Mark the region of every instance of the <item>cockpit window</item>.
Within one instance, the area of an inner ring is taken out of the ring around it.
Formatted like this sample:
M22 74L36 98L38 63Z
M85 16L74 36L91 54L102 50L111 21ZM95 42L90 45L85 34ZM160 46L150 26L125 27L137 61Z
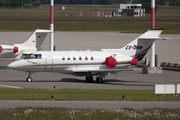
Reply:
M26 57L23 59L42 59L42 55L40 54L31 54Z
M37 54L37 58L40 59L42 59L42 55L41 54Z

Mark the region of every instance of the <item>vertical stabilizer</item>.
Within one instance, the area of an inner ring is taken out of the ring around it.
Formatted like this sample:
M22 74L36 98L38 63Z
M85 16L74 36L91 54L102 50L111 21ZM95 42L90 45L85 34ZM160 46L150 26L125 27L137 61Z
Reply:
M124 48L118 49L102 49L102 51L104 51L116 53L132 57L136 57L139 60L143 59L143 58L146 54L156 39L157 40L161 40L164 39L159 37L159 36L161 33L163 29L151 29L132 41L133 42L131 42L123 47Z
M36 48L37 51L40 51L41 50L41 46L45 39L48 33L52 33L51 32L50 30L44 30L39 29L35 30L31 36L27 39L28 40L21 44L16 44L13 46L19 46L23 47ZM25 49L24 51L26 51Z

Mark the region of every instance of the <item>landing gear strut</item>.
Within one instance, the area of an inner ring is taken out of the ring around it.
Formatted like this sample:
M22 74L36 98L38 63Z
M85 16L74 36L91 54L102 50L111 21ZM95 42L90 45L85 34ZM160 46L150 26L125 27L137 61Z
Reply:
M93 77L91 76L86 76L86 81L89 82L93 82Z
M26 82L32 82L31 73L32 72L28 72L28 76L26 80L28 81Z

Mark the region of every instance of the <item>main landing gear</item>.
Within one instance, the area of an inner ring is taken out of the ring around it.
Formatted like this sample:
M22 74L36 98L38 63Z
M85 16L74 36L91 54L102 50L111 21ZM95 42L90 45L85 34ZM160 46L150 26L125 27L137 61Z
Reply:
M89 82L93 82L93 77L91 76L86 76L86 81Z
M89 82L93 82L93 76L86 76L86 81ZM97 77L96 80L97 83L103 83L104 81L102 77Z
M97 77L96 80L97 83L103 83L104 82L103 78L99 77Z
M33 81L31 77L31 72L28 72L28 76L26 80L28 81L26 82L32 82Z

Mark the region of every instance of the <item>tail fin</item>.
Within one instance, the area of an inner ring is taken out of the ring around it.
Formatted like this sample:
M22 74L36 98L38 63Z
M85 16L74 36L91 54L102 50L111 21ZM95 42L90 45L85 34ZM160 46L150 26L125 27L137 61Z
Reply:
M41 46L44 41L45 37L46 39L47 34L51 32L50 30L46 30L39 29L35 30L33 34L28 38L28 40L21 44L16 44L13 46L23 46L27 47L36 48L37 51L40 51L41 50Z
M161 33L163 29L152 29L148 31L137 38L128 44L123 47L124 48L118 49L102 49L102 51L106 51L120 54L128 56L137 58L138 60L142 60L143 58L151 47L155 40L165 40L165 38L160 38L159 36Z
M156 40L162 39L158 36L161 34L162 30L163 29L152 29L148 31L137 38L125 46L121 49L122 53L127 55L128 56L134 57L138 59L138 60L142 60L148 51L151 47L152 45L155 41Z

